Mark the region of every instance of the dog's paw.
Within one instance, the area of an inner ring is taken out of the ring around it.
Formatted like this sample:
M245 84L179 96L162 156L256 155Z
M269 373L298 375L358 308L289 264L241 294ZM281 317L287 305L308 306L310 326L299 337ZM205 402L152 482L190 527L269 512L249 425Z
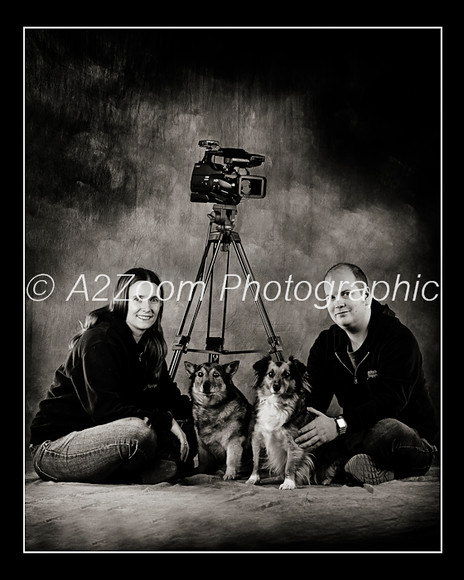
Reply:
M260 476L256 474L252 474L246 482L248 484L256 485L257 484L260 482Z
M286 478L279 488L281 490L291 490L296 489L296 485L294 480L287 478Z
M237 475L237 470L233 468L227 468L225 473L223 477L223 480L232 480L236 479Z

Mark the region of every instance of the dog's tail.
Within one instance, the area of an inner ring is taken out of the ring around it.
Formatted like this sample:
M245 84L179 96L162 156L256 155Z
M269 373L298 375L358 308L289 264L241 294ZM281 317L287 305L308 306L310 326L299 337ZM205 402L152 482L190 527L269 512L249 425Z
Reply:
M315 471L314 455L306 453L302 462L300 466L297 470L295 475L296 485L310 485L310 480Z

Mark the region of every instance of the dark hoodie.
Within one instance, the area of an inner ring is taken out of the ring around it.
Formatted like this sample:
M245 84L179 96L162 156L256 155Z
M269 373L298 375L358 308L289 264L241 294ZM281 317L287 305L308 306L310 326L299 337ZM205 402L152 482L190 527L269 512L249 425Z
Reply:
M142 360L143 344L135 341L127 324L108 312L97 325L85 331L71 350L66 360L56 371L53 383L46 397L40 404L39 410L31 425L31 444L35 445L47 440L54 440L73 431L78 431L128 417L149 418L155 431L170 430L173 416L180 419L191 417L191 404L189 398L182 394L170 377L164 361L158 384L148 386L145 377L145 370Z
M419 435L434 444L437 434L437 429L433 407L425 382L422 364L422 358L417 341L409 329L401 323L390 308L373 300L367 338L356 353L356 369L353 364L348 353L350 343L346 332L335 324L320 333L310 351L308 359L308 373L312 391L308 401L315 408L323 412L327 410L334 394L343 410L343 415L349 428L346 433L350 434L367 429L383 418L395 418L418 431Z

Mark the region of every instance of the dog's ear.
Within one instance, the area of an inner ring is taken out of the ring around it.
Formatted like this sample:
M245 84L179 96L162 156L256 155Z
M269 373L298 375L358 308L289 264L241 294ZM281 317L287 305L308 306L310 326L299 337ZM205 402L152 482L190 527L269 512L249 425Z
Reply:
M292 356L291 357L290 355L289 360L292 364L302 379L307 371L307 367L300 361Z
M254 364L252 368L259 374L261 374L267 369L272 358L269 354L268 356L261 359Z
M224 372L228 374L232 377L236 372L239 366L240 362L240 361L237 360L223 365Z
M184 365L188 375L191 377L195 374L196 370L196 365L187 361L184 361Z
M301 382L301 386L308 391L311 392L311 387L307 373L307 367L303 363L291 356L290 355L289 359L297 373Z

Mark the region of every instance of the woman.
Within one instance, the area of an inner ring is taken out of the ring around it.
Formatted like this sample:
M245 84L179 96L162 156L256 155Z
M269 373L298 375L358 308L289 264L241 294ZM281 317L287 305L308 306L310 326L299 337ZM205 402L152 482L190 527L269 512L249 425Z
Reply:
M162 329L163 296L159 278L153 271L135 267L119 277L110 305L91 312L87 317L83 330L72 339L67 359L56 371L53 384L32 423L30 444L35 470L42 479L57 481L101 482L118 481L141 483L155 483L172 479L180 467L191 465L193 456L196 452L193 428L189 434L190 443L177 420L191 426L191 403L188 396L183 395L169 376L165 360L167 348Z

